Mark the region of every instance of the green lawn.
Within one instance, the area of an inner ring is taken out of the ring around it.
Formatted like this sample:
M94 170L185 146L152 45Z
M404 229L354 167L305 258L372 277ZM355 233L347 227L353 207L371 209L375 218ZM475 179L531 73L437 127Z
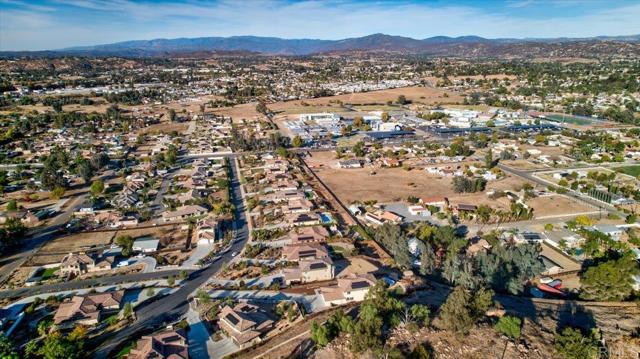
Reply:
M616 171L635 177L637 177L640 173L640 165L630 165L632 166L628 166L620 167L616 168Z
M54 274L58 271L59 267L55 267L53 268L47 268L42 275L42 280L47 280L54 276Z
M131 351L135 344L135 341L131 341L125 346L117 353L116 358L122 358L126 355Z
M592 120L582 118L574 117L570 115L561 115L553 114L551 115L546 115L546 119L557 122L561 122L573 124L583 126L592 124Z

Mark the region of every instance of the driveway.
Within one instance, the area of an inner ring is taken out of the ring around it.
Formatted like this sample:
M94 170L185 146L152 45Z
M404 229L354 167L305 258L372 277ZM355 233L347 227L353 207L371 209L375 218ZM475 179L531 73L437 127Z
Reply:
M187 260L182 263L181 268L195 268L198 261L203 258L213 250L215 246L214 244L197 244L196 248L192 254Z
M194 359L206 359L215 357L216 349L208 331L205 325L201 320L198 313L192 309L191 304L186 314L186 319L190 327L188 334L189 352L190 357Z
M148 256L144 256L146 257L140 258L134 257L129 259L130 263L129 262L129 266L139 264L144 264L144 268L142 272L145 273L150 273L155 271L157 262L156 262L155 258Z

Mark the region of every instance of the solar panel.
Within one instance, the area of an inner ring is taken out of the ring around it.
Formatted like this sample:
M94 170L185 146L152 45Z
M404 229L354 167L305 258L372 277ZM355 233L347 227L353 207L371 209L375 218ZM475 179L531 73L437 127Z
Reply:
M369 287L369 283L366 281L359 281L357 282L353 282L352 285L352 289L358 289L365 288Z
M325 263L320 262L318 263L313 263L309 265L309 267L311 270L320 269L326 268L326 267Z
M305 251L300 251L299 254L300 257L311 257L315 256L316 252L315 250L303 250Z
M239 321L236 317L231 314L227 314L225 317L225 319L234 325L236 325L240 322Z

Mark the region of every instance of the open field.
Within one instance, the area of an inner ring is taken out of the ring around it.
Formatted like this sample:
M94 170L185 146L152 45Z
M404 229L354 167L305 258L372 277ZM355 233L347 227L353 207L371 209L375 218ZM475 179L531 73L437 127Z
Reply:
M154 124L144 128L139 129L134 133L139 134L147 134L164 133L168 133L174 131L181 133L185 132L189 125L189 122L170 122L161 122L157 124Z
M40 249L38 253L63 253L76 252L84 250L88 250L94 247L97 247L109 245L114 237L115 232L110 231L106 232L95 232L79 233L60 237L47 243Z
M636 177L640 175L640 165L632 165L630 166L619 167L615 168L616 172L620 172L631 176Z
M442 195L448 197L454 203L485 203L495 205L495 201L488 198L484 193L466 194L457 194L453 192L451 184L451 177L442 177L429 174L417 168L410 171L399 168L375 168L376 175L371 175L372 168L352 169L340 169L336 168L335 152L316 152L305 160L311 166L326 185L330 187L343 202L347 204L357 201L375 200L379 202L392 202L404 200L409 196L421 197ZM511 175L499 181L493 181L488 184L488 189L506 190L516 188L522 185L524 181Z
M392 89L341 95L301 100L285 101L268 104L268 107L272 110L284 114L292 114L322 112L344 112L349 110L339 105L339 101L346 105L349 104L354 105L358 109L363 106L362 110L367 111L377 109L386 108L386 101L396 101L399 95L403 95L409 100L415 103L432 104L440 103L443 104L462 102L462 97L457 93L434 88L414 86L410 87ZM255 103L250 103L231 107L215 109L215 113L233 117L235 120L246 119L250 119L259 115L255 110ZM444 97L446 92L448 97Z
M539 197L528 200L526 204L534 209L534 214L536 218L540 217L577 214L582 213L595 211L597 210L592 207L569 197L560 195L551 195L553 196Z

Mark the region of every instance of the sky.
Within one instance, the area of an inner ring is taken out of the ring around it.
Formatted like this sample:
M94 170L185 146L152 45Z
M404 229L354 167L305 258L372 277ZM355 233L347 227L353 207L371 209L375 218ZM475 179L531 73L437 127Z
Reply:
M355 0L296 1L292 0L222 0L216 1L180 0L0 0L0 51L15 50L40 50L111 43L121 41L166 38L249 35L288 38L340 39L380 33L405 36L420 39L438 35L453 36L475 35L489 38L529 38L610 36L640 34L640 0L426 0L422 1L386 0L371 1Z

